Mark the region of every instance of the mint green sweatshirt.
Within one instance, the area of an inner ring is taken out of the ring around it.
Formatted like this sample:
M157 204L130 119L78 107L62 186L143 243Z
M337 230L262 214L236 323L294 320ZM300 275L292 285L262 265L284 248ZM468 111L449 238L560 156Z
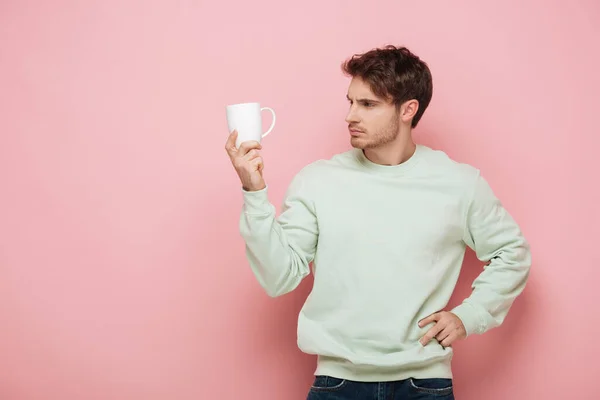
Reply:
M414 155L404 163L394 166L375 164L365 157L363 151L355 149L309 164L294 177L287 191L279 218L267 194L268 188L253 192L243 191L243 207L240 220L240 232L246 244L246 256L258 281L270 296L280 296L292 291L309 274L312 261L314 285L298 317L298 347L305 353L318 355L315 374L361 381L381 381L413 378L452 378L451 361L454 349L442 347L435 339L424 346L418 342L433 324L420 328L417 321L435 312L445 309L455 287L467 246L473 249L480 260L485 262L482 272L474 282L472 294L451 311L462 320L468 335L481 334L502 324L515 298L524 290L531 263L529 246L520 229L476 168L452 160L443 152L418 144Z

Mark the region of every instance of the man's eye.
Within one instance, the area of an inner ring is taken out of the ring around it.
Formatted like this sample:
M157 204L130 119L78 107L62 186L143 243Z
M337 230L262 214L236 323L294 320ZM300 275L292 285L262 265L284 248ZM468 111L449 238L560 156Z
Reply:
M373 104L369 102L364 102L366 103L363 103L365 107L371 107Z

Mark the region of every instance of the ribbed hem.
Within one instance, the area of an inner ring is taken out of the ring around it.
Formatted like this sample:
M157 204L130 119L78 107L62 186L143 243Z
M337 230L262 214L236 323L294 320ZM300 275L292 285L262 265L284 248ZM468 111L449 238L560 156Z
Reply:
M322 356L318 357L315 375L324 375L336 377L340 379L344 379L362 382L386 382L411 378L419 379L428 378L443 378L452 379L451 359L453 355L449 355L431 362L427 362L419 366L414 365L409 367L388 367L360 366L341 359Z
M475 333L481 334L485 329L484 324L484 320L481 315L475 307L467 302L463 302L451 310L462 322L466 330L468 336Z
M268 199L268 187L264 187L266 188L256 191L247 191L242 188L243 197L245 209L245 212L249 214L267 214L271 212L271 205Z

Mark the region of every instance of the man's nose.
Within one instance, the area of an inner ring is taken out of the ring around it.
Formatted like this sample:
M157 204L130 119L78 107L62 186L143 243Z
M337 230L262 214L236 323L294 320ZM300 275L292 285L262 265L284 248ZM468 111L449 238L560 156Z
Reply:
M360 121L356 112L354 108L352 107L351 107L346 116L345 121L348 123L355 123Z

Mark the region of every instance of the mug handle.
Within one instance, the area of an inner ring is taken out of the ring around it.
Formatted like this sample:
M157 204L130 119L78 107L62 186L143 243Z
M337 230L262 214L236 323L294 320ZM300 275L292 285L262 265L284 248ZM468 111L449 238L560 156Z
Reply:
M262 133L262 138L266 137L272 130L275 124L276 118L275 112L272 108L268 107L262 107L261 110L261 112L265 110L267 110L271 112L272 114L272 121L271 125L267 131L263 134Z

